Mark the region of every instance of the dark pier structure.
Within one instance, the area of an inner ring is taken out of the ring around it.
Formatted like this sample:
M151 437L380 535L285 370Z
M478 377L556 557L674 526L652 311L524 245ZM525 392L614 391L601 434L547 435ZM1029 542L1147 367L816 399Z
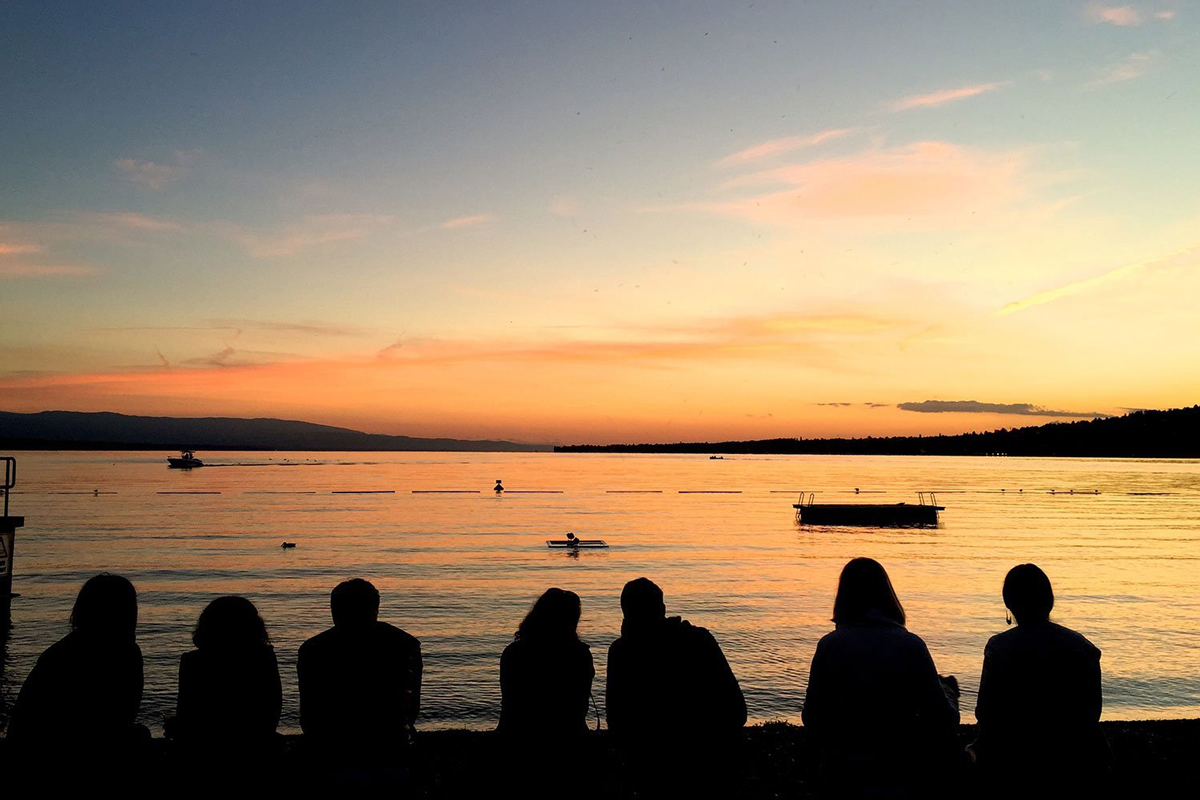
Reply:
M9 509L9 497L11 490L15 487L17 467L15 457L5 456L0 458L3 465L3 482L0 486L0 492L3 496L0 519L0 626L7 630L9 624L11 607L13 557L16 530L24 525L24 517L10 516Z

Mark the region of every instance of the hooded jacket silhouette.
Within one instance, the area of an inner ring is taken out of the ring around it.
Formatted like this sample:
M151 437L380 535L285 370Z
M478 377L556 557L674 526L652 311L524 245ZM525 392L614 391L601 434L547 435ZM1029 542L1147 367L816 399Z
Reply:
M689 739L735 733L746 723L747 711L743 693L718 643L708 630L676 616L633 622L627 619L622 626L622 635L610 646L607 673L607 717L609 729L618 735L636 738L667 733Z

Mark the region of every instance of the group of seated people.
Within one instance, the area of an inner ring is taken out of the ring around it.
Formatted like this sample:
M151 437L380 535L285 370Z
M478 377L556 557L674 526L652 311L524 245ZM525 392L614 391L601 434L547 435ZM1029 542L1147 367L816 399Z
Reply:
M958 690L953 678L941 678L923 641L905 628L906 615L884 568L873 559L855 558L841 572L833 610L834 629L819 641L813 658L801 717L819 755L818 779L830 795L886 797L934 795L965 759L958 747ZM711 796L721 787L747 717L746 700L719 644L709 631L667 613L661 588L640 577L623 588L621 634L608 651L606 699L608 729L619 742L632 775L653 795L674 794L689 786ZM996 790L1019 787L1032 776L1076 789L1104 772L1107 750L1099 725L1101 702L1099 651L1084 637L1049 620L1054 592L1040 568L1026 563L1009 571L1002 596L1017 625L987 642L977 703L978 737L968 750ZM380 597L372 583L357 578L340 583L331 593L333 627L302 644L297 661L303 746L328 773L402 782L420 704L422 657L418 639L378 618ZM29 753L131 749L150 734L135 722L143 689L142 655L135 639L138 598L129 580L104 573L85 582L74 605L70 634L43 652L20 692L9 723L9 742ZM283 687L263 618L248 599L228 595L212 601L201 614L193 636L194 649L180 659L177 711L166 725L167 736L211 763L252 762L278 746ZM588 734L592 712L593 662L590 647L578 638L581 603L576 593L552 587L536 600L500 658L501 709L498 730L503 740L524 751L541 746L557 753Z

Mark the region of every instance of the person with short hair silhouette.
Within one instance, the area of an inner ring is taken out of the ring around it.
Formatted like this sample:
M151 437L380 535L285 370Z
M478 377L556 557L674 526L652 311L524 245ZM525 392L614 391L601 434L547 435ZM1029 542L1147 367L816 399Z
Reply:
M719 644L707 629L695 626L678 616L667 617L662 589L645 577L628 582L621 593L621 605L624 617L620 637L611 645L608 656L606 700L608 727L624 744L633 773L631 777L650 796L682 795L704 789L719 791L733 779L731 761L748 714L744 696Z
M976 710L980 735L970 749L985 773L988 785L998 794L1033 793L1048 796L1079 796L1098 790L1109 765L1109 749L1099 723L1102 706L1100 650L1082 635L1049 620L1055 601L1050 580L1038 566L1024 563L1011 569L1004 580L1002 598L1017 626L992 637L986 645Z
M276 656L263 621L253 603L244 597L224 596L214 600L202 611L192 638L196 649L181 656L177 710L168 731L172 737L198 750L219 750L241 757L273 746L282 705L282 689Z
M586 733L592 683L595 672L590 647L578 638L577 629L581 614L581 601L576 593L551 587L539 597L518 627L513 640L503 651L500 666L502 702L498 730L507 735L531 739L560 740Z
M330 606L334 627L307 640L300 648L297 665L300 697L300 722L308 745L329 760L332 769L384 773L403 759L406 746L410 743L420 704L422 658L419 640L393 625L378 620L380 597L375 587L367 580L353 579L339 584L331 593ZM369 775L352 780L370 783L377 779Z
M885 569L874 559L854 558L841 571L833 612L834 629L819 641L812 662L801 717L819 751L819 777L825 795L839 797L915 797L935 795L947 776L945 772L951 759L959 713L954 702L947 695L924 641L906 629L906 616Z
M8 739L20 751L20 766L36 779L40 788L118 775L149 736L148 730L136 722L143 691L143 658L136 640L138 613L136 589L128 579L104 572L86 581L79 592L70 616L71 633L43 652L21 688L10 719ZM52 765L70 763L67 771Z

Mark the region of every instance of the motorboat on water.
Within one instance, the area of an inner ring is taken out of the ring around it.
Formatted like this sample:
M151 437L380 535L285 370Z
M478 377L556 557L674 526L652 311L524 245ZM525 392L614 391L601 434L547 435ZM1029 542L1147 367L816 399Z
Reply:
M175 468L188 469L205 466L203 462L194 456L194 451L183 450L180 457L168 457L168 464L170 468Z

